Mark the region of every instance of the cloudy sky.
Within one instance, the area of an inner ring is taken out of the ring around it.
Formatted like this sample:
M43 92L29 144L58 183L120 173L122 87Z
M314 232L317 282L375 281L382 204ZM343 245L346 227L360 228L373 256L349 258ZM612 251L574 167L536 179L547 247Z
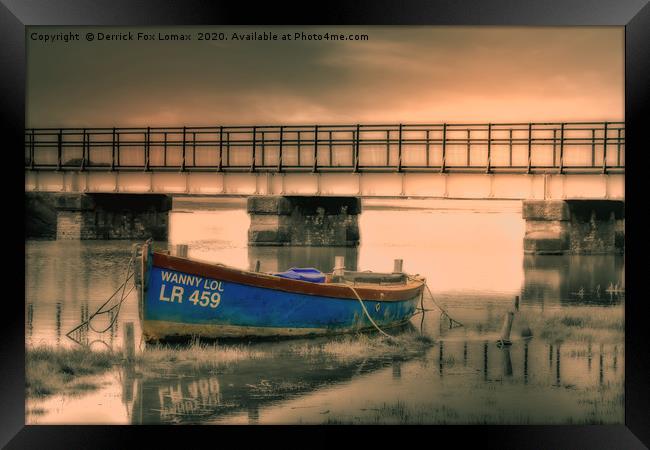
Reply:
M258 27L135 28L29 27L27 43L27 127L157 126L263 124L407 123L606 120L624 120L624 31L623 27L537 28L503 27ZM200 31L233 32L318 33L335 32L368 34L368 41L179 41L85 41L86 32L152 32L196 33ZM80 32L81 41L47 43L29 38L32 32L50 34Z

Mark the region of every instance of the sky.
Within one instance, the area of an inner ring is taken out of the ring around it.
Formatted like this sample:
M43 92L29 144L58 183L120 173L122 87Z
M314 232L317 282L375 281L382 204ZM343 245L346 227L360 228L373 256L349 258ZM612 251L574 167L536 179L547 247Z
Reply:
M256 26L252 27L27 27L27 127L198 126L231 125L484 122L620 121L624 119L624 27L435 27L431 26L299 27ZM307 34L342 33L367 34L368 41L295 40L291 41L233 41L232 33L272 32L279 35L303 31ZM190 33L192 41L86 41L85 34L101 32L108 33ZM39 36L79 32L81 40L70 42L37 40ZM223 32L228 41L197 41L198 32Z

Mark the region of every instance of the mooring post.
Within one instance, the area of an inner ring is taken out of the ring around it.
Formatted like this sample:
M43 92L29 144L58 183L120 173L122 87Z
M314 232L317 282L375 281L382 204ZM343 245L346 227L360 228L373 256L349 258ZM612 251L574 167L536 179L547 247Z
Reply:
M133 362L135 357L135 347L134 330L134 326L133 322L125 322L124 335L124 356L127 362Z
M393 273L402 273L403 264L403 260L401 259L395 259L394 262L394 266Z
M501 346L511 345L510 337L512 326L514 316L514 312L508 311L504 317L504 321L501 332L501 337L496 343Z
M186 244L179 244L174 246L174 251L173 256L187 258L188 252L188 245Z
M344 260L345 260L344 256L335 256L335 266L333 270L333 275L338 276L343 276L345 268Z

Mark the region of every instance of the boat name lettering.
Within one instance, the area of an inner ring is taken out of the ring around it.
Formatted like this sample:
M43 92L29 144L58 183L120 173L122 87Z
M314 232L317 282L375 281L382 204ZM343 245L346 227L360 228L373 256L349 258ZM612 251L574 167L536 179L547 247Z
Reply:
M165 271L161 271L162 281L169 282L177 284L184 284L192 286L199 287L202 280L202 277L192 275L180 274Z

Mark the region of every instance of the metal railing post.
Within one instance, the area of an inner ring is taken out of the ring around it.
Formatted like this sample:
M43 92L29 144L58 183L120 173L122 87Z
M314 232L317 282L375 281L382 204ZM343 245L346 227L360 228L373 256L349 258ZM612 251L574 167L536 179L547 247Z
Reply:
M34 169L35 148L35 138L34 129L31 130L30 145L30 169Z
M447 124L443 122L442 143L442 152L441 169L441 173L444 173L446 170L446 146L447 136L446 138L447 132ZM428 158L428 150L427 152L427 160Z
M112 153L111 164L111 171L115 171L115 157L116 137L116 129L114 126L112 129L112 138L111 149Z
M466 161L466 165L467 167L471 167L471 130L467 128L467 138Z
M167 139L168 133L166 132L164 132L163 137L163 166L166 167L167 165L167 145L168 137Z
M604 122L604 126L603 145L603 160L602 173L605 174L607 173L606 165L607 163L607 144L608 136L607 138L608 130L608 122Z
M313 171L315 174L318 170L318 125L314 125L314 158Z
M184 172L185 170L186 147L186 128L184 125L183 129L182 140L182 157L181 168L181 172Z
M402 140L403 128L403 124L399 123L398 140L398 162L397 171L400 172L402 171Z
M256 156L256 127L254 126L252 130L252 156L250 170L251 172L255 172Z
M555 168L557 164L556 146L557 134L557 129L553 128L553 140L552 144L553 158L552 164L553 168Z
M220 172L224 169L222 169L223 159L223 126L219 126L219 157L218 168L218 172Z
M354 167L353 171L356 173L359 169L359 152L360 130L360 124L356 124L356 128L354 146Z
M86 130L84 127L82 137L82 155L80 167L80 170L83 171L85 170L86 154Z
M595 129L592 128L591 131L591 140L592 144L591 149L591 166L595 168Z
M280 125L279 139L279 143L278 162L278 172L282 172L282 167L283 147L283 139L284 127Z
M532 153L532 123L528 123L528 154L527 173L529 174L531 173Z
M265 167L265 131L262 131L261 134L261 166L264 167Z
M490 173L491 169L491 129L492 125L490 122L488 125L487 150L487 164L486 173Z
M561 123L560 138L560 142L559 169L559 173L562 174L563 172L563 167L564 145L564 137L565 123Z
M621 128L618 128L617 131L617 167L620 167L621 149Z
M192 143L192 167L196 167L196 132L193 132L192 135L193 140Z
M145 136L145 171L149 171L150 169L150 127L147 127L147 130Z
M332 136L332 132L331 129L328 133L329 141L329 163L330 167L333 167L334 166L333 161L333 149Z
M59 129L57 144L57 170L60 171L62 166L62 129Z

